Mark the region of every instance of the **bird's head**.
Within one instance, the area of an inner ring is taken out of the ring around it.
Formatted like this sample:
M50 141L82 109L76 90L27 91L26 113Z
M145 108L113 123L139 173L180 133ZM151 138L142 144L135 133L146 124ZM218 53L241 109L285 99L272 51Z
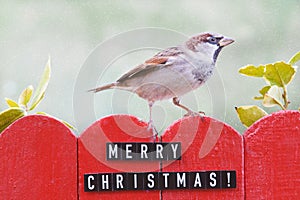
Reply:
M201 33L190 38L186 43L187 48L192 51L200 54L207 57L214 62L216 62L216 60L222 48L234 42L234 40L230 38L228 38L222 35L214 33Z

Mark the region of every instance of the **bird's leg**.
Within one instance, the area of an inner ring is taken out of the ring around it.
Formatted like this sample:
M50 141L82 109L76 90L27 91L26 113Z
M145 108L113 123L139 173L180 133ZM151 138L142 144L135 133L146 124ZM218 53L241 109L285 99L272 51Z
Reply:
M186 116L200 116L202 118L205 113L203 111L195 112L191 110L185 106L181 104L180 103L180 99L178 97L174 97L173 100L173 104L187 111L187 114L183 115Z
M158 134L153 123L152 114L152 109L154 102L150 101L148 102L149 110L149 116L150 114L149 119L147 130L152 132L153 136L153 138L154 142L155 142L158 135Z

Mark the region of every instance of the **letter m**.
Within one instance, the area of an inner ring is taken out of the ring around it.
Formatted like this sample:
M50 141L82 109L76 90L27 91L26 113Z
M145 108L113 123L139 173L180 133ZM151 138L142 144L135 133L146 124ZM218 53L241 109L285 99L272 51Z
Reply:
M114 143L107 143L106 146L106 154L107 160L116 160L120 159L117 157L119 156L118 153L118 144Z

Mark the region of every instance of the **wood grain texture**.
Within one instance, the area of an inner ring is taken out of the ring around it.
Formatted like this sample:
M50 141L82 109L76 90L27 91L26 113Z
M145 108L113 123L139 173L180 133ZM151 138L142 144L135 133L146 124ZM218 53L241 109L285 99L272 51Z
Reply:
M233 189L211 190L203 190L199 189L189 190L170 190L163 191L162 195L163 199L239 199L237 200L244 199L243 149L243 140L242 136L229 126L212 118L206 117L202 119L199 117L189 117L178 121L168 128L163 136L163 142L181 142L183 151L182 159L171 163L164 162L163 171L172 171L176 172L180 171L223 170L235 170L237 174L236 175L237 188Z
M1 133L0 138L0 199L77 199L77 139L65 125L58 121L49 117L38 115L31 115L18 120Z
M133 116L125 115L113 115L98 120L83 132L78 140L65 125L53 118L37 115L28 116L18 120L0 134L0 199L138 199L195 199L299 199L300 193L300 113L296 111L281 111L265 117L258 121L245 132L244 138L229 126L212 118L206 117L202 120L198 117L189 117L178 120L165 131L162 138L162 142L181 142L182 154L181 160L171 161L163 161L162 170L159 161L106 161L106 142L153 142L152 136L147 129L147 124ZM90 173L145 172L160 171L168 172L232 170L236 171L237 188L224 189L162 190L125 191L103 192L84 192L83 181L83 175Z
M297 111L281 111L265 117L251 126L245 133L245 170L246 200L262 199L299 199L300 195L300 113Z
M79 139L78 146L79 172L79 191L80 199L122 199L132 199L139 200L137 199L158 200L160 197L160 191L124 191L102 192L84 192L83 175L90 173L104 173L127 172L138 172L159 171L159 161L107 161L106 158L105 146L107 142L153 142L152 133L147 132L147 123L140 121L135 117L127 115L112 115L98 120L83 132Z

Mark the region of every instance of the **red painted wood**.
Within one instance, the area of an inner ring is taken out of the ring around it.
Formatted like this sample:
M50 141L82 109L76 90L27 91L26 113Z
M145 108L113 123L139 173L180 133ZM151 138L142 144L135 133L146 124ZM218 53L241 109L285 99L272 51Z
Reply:
M121 200L128 199L145 199L150 200L159 199L160 193L159 191L125 191L103 192L84 192L83 178L84 174L91 173L101 173L126 172L137 172L158 171L159 167L159 162L145 161L106 161L106 142L153 142L151 135L147 130L147 124L132 116L124 115L113 115L101 119L97 121L84 131L80 137L78 143L79 173L79 193L80 199L123 199Z
M281 111L263 118L251 126L245 133L245 176L246 194L247 200L258 199L299 199L300 195L300 113L297 111Z
M38 115L31 115L18 120L8 127L0 136L0 199L77 199L77 139L65 125L58 121L49 117Z
M179 120L167 129L162 139L163 142L182 142L183 160L163 163L163 171L175 171L233 170L237 171L237 189L207 190L165 190L161 193L160 191L131 191L87 193L83 191L83 177L84 173L136 172L159 171L159 162L147 161L105 161L105 142L152 142L151 134L147 130L147 124L132 116L124 115L110 116L99 120L90 126L80 137L78 144L78 156L79 172L77 176L77 139L67 127L55 119L38 115L21 118L5 130L0 136L0 199L76 199L78 191L81 199L160 199L160 195L165 199L244 199L244 183L243 170L244 162L243 158L244 152L242 137L234 130L227 125L214 119L207 117L202 121L199 117L192 117ZM298 199L300 195L300 157L298 152L300 145L300 113L296 111L282 111L263 118L247 130L244 136L245 148L245 185L246 199ZM79 187L77 192L78 178L79 182Z
M165 190L162 194L163 199L236 199L240 200L244 198L243 159L243 141L242 136L229 126L214 119L207 117L205 117L202 121L200 117L188 117L176 122L167 130L163 136L163 142L182 142L182 160L169 163L164 163L163 171L175 172L182 171L224 170L235 170L237 178L237 188L233 189L229 189L193 190Z

